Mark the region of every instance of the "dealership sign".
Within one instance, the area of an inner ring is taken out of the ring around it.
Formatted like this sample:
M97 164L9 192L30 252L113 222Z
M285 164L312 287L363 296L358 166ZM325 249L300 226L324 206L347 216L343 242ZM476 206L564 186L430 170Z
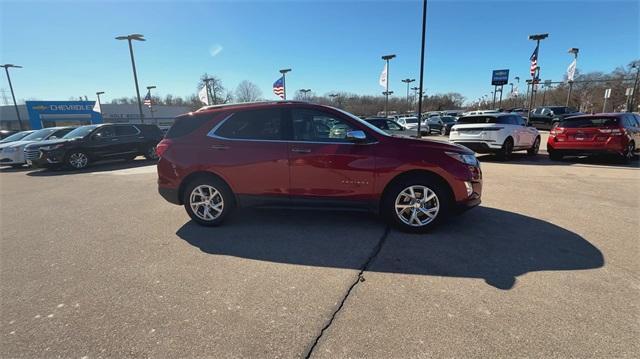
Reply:
M501 70L493 70L492 77L492 83L490 83L494 86L500 86L504 85L508 83L509 75L509 71L508 69L505 69Z
M32 129L39 129L57 122L68 124L97 123L102 123L102 118L101 114L93 111L94 101L26 101L27 113L28 111L30 125Z

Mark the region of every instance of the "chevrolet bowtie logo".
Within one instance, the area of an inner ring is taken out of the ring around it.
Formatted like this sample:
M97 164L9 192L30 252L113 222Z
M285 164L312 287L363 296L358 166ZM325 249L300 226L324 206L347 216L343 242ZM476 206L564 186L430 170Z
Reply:
M43 111L49 108L47 107L49 106L41 105L37 105L39 106L34 106L33 109L39 111Z

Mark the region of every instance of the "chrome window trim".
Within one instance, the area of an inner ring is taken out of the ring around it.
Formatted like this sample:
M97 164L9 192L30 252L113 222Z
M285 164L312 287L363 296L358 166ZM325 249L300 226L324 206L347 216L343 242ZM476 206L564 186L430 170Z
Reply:
M272 140L250 139L243 139L229 138L217 135L216 133L221 126L235 114L234 112L226 117L217 124L207 133L207 137L221 140L230 141L243 141L256 142L279 143L294 143L317 144L328 144L351 145L366 145L377 144L379 141L371 142L356 143L350 142L332 142L310 141L288 140Z

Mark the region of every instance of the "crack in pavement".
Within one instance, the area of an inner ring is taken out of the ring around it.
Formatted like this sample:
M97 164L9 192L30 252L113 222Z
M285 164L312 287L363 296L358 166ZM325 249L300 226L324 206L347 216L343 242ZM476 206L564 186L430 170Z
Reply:
M390 231L390 227L387 225L383 234L374 248L372 252L368 257L366 261L361 268L354 282L350 285L338 306L336 308L329 319L323 327L304 356L305 359L309 359L313 353L315 348L327 329L331 326L336 316L340 312L351 293L358 283L365 281L363 275L373 261L378 255L382 248Z

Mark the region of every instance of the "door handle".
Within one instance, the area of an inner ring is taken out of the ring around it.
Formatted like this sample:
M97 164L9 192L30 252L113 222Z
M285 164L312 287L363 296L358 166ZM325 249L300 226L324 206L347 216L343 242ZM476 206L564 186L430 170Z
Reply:
M307 148L292 148L291 151L297 153L310 153L311 151L311 149Z
M229 149L229 147L225 145L213 145L209 148L216 150L225 150Z
M114 138L110 141L117 141L120 139L116 138Z

